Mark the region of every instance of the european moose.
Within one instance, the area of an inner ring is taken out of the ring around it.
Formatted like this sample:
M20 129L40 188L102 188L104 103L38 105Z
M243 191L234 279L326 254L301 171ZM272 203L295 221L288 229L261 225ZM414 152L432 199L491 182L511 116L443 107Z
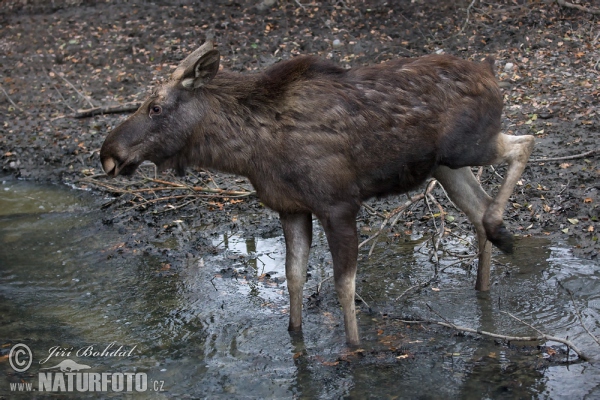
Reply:
M469 62L449 55L436 55L400 59L376 65L345 69L309 55L277 63L262 73L246 74L219 71L220 55L209 40L182 61L165 84L154 90L139 110L110 133L102 146L100 156L104 170L110 176L133 174L143 160L150 160L161 168L174 168L180 171L187 166L207 167L248 177L262 202L280 214L286 245L286 274L290 300L289 330L301 330L303 288L312 236L312 213L318 218L324 229L332 254L335 286L343 311L347 343L359 344L354 301L358 245L356 217L362 202L368 198L412 190L432 176L441 183L454 203L465 212L475 227L479 243L479 261L476 289L488 291L491 243L506 252L512 252L512 238L502 221L505 205L524 169L533 147L533 136L510 136L500 132L503 99L495 78L491 59L482 63ZM472 173L470 167L502 163L508 164L505 178L495 197L488 196Z

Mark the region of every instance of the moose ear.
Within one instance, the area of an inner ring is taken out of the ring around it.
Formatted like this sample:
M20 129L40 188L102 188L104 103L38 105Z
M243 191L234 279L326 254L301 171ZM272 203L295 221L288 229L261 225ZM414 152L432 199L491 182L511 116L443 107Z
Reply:
M220 58L220 53L216 50L211 50L198 59L194 65L193 72L193 76L182 80L182 85L185 87L190 87L197 88L203 86L212 80L219 70Z
M211 39L188 56L182 61L173 73L171 77L173 80L178 81L186 88L197 88L204 85L214 78L219 68L220 55L218 51L214 49L214 45Z

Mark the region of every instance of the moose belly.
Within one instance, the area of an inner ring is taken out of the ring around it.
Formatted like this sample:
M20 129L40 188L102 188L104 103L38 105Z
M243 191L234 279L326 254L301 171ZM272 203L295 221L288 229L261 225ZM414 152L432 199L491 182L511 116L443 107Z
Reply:
M430 159L392 165L386 168L366 173L359 181L361 200L365 200L374 197L380 197L393 194L401 194L417 188L431 175L435 167L435 163L434 159Z

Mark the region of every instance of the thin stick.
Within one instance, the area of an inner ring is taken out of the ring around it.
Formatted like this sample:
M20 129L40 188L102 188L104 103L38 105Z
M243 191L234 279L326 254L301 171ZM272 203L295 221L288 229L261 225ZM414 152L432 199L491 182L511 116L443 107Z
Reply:
M564 0L556 0L557 4L564 7L569 8L576 9L585 12L593 14L600 15L600 9L590 8L568 2Z
M299 0L295 0L295 3L299 6L305 11L306 11L306 9L305 5L301 4Z
M578 308L577 307L574 297L571 291L567 288L559 281L558 283L560 287L564 289L569 295L572 303L575 310L576 315L581 325L588 334L599 346L600 344L600 340L593 334L592 333L583 322L583 320L580 312Z
M421 200L425 197L425 193L421 193L412 197L406 202L395 209L388 213L381 225L378 231L374 234L360 243L358 247L359 249L372 240L378 237L382 232L385 226L390 219L395 215L400 213L413 204Z
M458 32L463 33L469 21L470 13L471 9L473 8L476 1L477 0L472 0L470 4L467 8L466 13L467 14L466 17L465 21L460 31Z
M72 112L76 112L75 109L70 106L66 100L53 82L51 82L54 89L55 89L59 96L65 104Z
M557 161L570 160L582 158L593 155L599 151L599 149L595 149L580 154L568 156L561 157L547 158L542 158L530 159L529 162L540 162Z
M365 304L365 305L369 310L370 313L372 310L369 304L361 297L359 293L355 291L355 297L359 299L361 302Z
M93 104L88 96L86 96L79 91L72 83L63 76L57 72L53 69L52 70L53 72L62 79L78 94L84 99L85 99L92 108L95 108L94 104Z
M386 218L383 214L379 212L369 205L365 203L362 204L362 205L367 211L369 213L372 215L376 215L380 217L385 219Z
M398 296L395 300L396 301L400 300L403 297L409 292L416 289L419 290L424 288L430 285L436 278L437 280L437 275L434 275L432 278L425 282L415 285L412 286L408 288Z
M214 189L203 187L192 187L181 184L176 183L162 180L158 179L147 179L150 181L156 183L170 185L178 187L180 189L187 189L195 191L219 194L225 196L247 196L252 195L256 193L255 191L235 191L220 189Z
M507 311L499 311L501 312L508 315L512 318L516 320L529 327L537 332L541 335L543 335L543 334L540 330L536 328L532 325L520 319L509 312Z
M433 249L435 256L436 262L439 263L439 260L437 256L437 252L439 248L439 245L444 234L445 226L444 211L440 203L436 200L434 196L429 193L426 198L428 199L436 205L440 213L440 226L438 230L435 221L435 217L432 212L434 226L437 230L437 237L434 241L434 249Z
M316 288L317 290L317 294L319 294L321 290L322 284L328 280L334 277L332 275L327 278L322 280L318 283Z
M415 320L413 321L394 318L400 322L411 324L419 323L426 324L434 324L454 329L458 331L466 332L494 338L496 338L508 341L552 341L564 344L576 353L581 360L588 361L592 359L575 346L571 341L553 336L544 334L537 336L515 336L503 335L456 325L449 322L426 320Z
M4 94L10 103L16 108L23 112L25 112L22 108L17 105L10 97L3 87L0 84L0 89Z
M116 215L121 215L125 213L130 210L140 207L141 207L157 202L169 200L175 200L188 198L192 195L186 194L188 195L167 196L148 200L144 199L143 200L142 202L134 204L133 206L126 209Z
M55 89L59 96L68 108L73 112L75 112L75 109L70 106L70 105L66 100L52 79L52 77L48 71L46 70L45 72L47 73L50 79L49 80L50 83L54 89Z
M116 187L94 179L84 178L79 181L81 181L94 184L107 189L112 192L119 193L131 193L131 194L143 192L148 192L166 190L188 190L196 192L208 193L212 193L221 197L244 197L254 195L256 191L236 191L220 189L214 189L203 187L199 187L195 186L193 187L178 183L158 179L146 178L147 181L163 185L167 185L166 187L131 189L125 189ZM106 175L98 175L98 177L102 177Z

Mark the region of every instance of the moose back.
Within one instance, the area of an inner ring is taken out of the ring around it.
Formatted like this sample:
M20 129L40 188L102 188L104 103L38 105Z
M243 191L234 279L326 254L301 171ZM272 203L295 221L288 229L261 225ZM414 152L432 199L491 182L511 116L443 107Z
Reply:
M174 168L181 171L187 166L207 167L248 177L262 202L280 214L286 245L286 275L290 299L289 330L301 330L303 289L312 235L312 214L322 223L332 255L335 287L343 309L346 337L348 344L359 344L354 301L358 246L356 216L363 201L374 196L402 193L415 188L432 176L441 183L454 203L466 213L476 230L480 250L476 289L488 291L491 243L506 252L512 251L512 238L502 221L504 208L526 164L533 147L533 136L509 136L500 132L503 103L490 59L481 63L469 62L446 54L400 59L376 65L345 69L311 56L298 57L278 63L261 73L243 74L219 71L220 53L208 41L182 61L165 84L155 89L136 113L110 132L101 149L101 162L108 176L133 174L143 160L151 161L161 168ZM505 178L495 197L487 196L469 167L502 163L508 164Z

